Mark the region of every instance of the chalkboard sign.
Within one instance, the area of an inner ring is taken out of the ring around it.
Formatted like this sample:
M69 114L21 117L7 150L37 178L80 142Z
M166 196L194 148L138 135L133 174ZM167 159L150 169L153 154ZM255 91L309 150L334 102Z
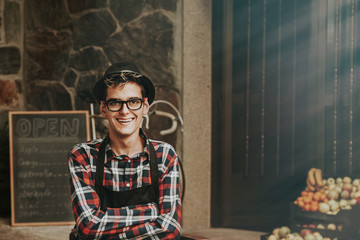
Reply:
M27 112L9 112L10 163L11 175L11 224L15 226L38 225L57 225L74 223L69 188L69 178L67 164L67 155L73 145L89 140L89 115L87 111L53 111L35 112L29 111Z

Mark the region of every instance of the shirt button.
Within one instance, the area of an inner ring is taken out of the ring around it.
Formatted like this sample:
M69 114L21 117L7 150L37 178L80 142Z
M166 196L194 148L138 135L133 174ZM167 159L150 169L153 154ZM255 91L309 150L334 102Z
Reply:
M130 183L127 183L126 186L129 187L130 187Z

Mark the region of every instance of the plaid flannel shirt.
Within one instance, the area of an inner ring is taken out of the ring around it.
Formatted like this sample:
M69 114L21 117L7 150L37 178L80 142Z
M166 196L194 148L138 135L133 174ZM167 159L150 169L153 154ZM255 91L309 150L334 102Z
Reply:
M98 153L100 145L103 139L98 139L75 145L68 155L68 163L70 174L70 181L71 197L75 219L80 239L179 239L181 227L181 208L179 174L179 165L177 156L172 146L163 142L151 140L142 135L146 140L146 146L143 152L131 157L125 156L116 156L108 144L106 148L104 171L105 171L103 185L107 188L114 191L122 191L129 190L151 184L149 153L149 144L153 144L157 156L159 179L159 198L158 203L150 203L120 208L108 208L105 212L100 209L100 200L95 190L96 161L95 157Z

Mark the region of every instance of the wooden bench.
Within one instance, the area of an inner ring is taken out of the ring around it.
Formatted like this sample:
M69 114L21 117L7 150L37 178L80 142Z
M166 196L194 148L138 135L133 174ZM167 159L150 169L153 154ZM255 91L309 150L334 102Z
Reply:
M183 234L180 236L180 240L210 240L209 238L202 236L191 234Z

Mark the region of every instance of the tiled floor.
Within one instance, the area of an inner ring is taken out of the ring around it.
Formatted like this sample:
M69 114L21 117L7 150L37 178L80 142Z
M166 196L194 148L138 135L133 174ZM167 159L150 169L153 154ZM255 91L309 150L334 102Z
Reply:
M67 240L70 231L72 226L44 226L38 227L40 226L34 227L10 227L10 219L0 218L0 240L63 240L61 239Z
M10 219L0 218L0 240L67 240L70 231L72 227L71 225L67 226L47 226L25 227L10 227ZM241 230L227 229L220 228L216 229L212 228L210 229L183 229L183 233L188 234L190 233L206 237L212 240L260 240L260 236L265 233Z

